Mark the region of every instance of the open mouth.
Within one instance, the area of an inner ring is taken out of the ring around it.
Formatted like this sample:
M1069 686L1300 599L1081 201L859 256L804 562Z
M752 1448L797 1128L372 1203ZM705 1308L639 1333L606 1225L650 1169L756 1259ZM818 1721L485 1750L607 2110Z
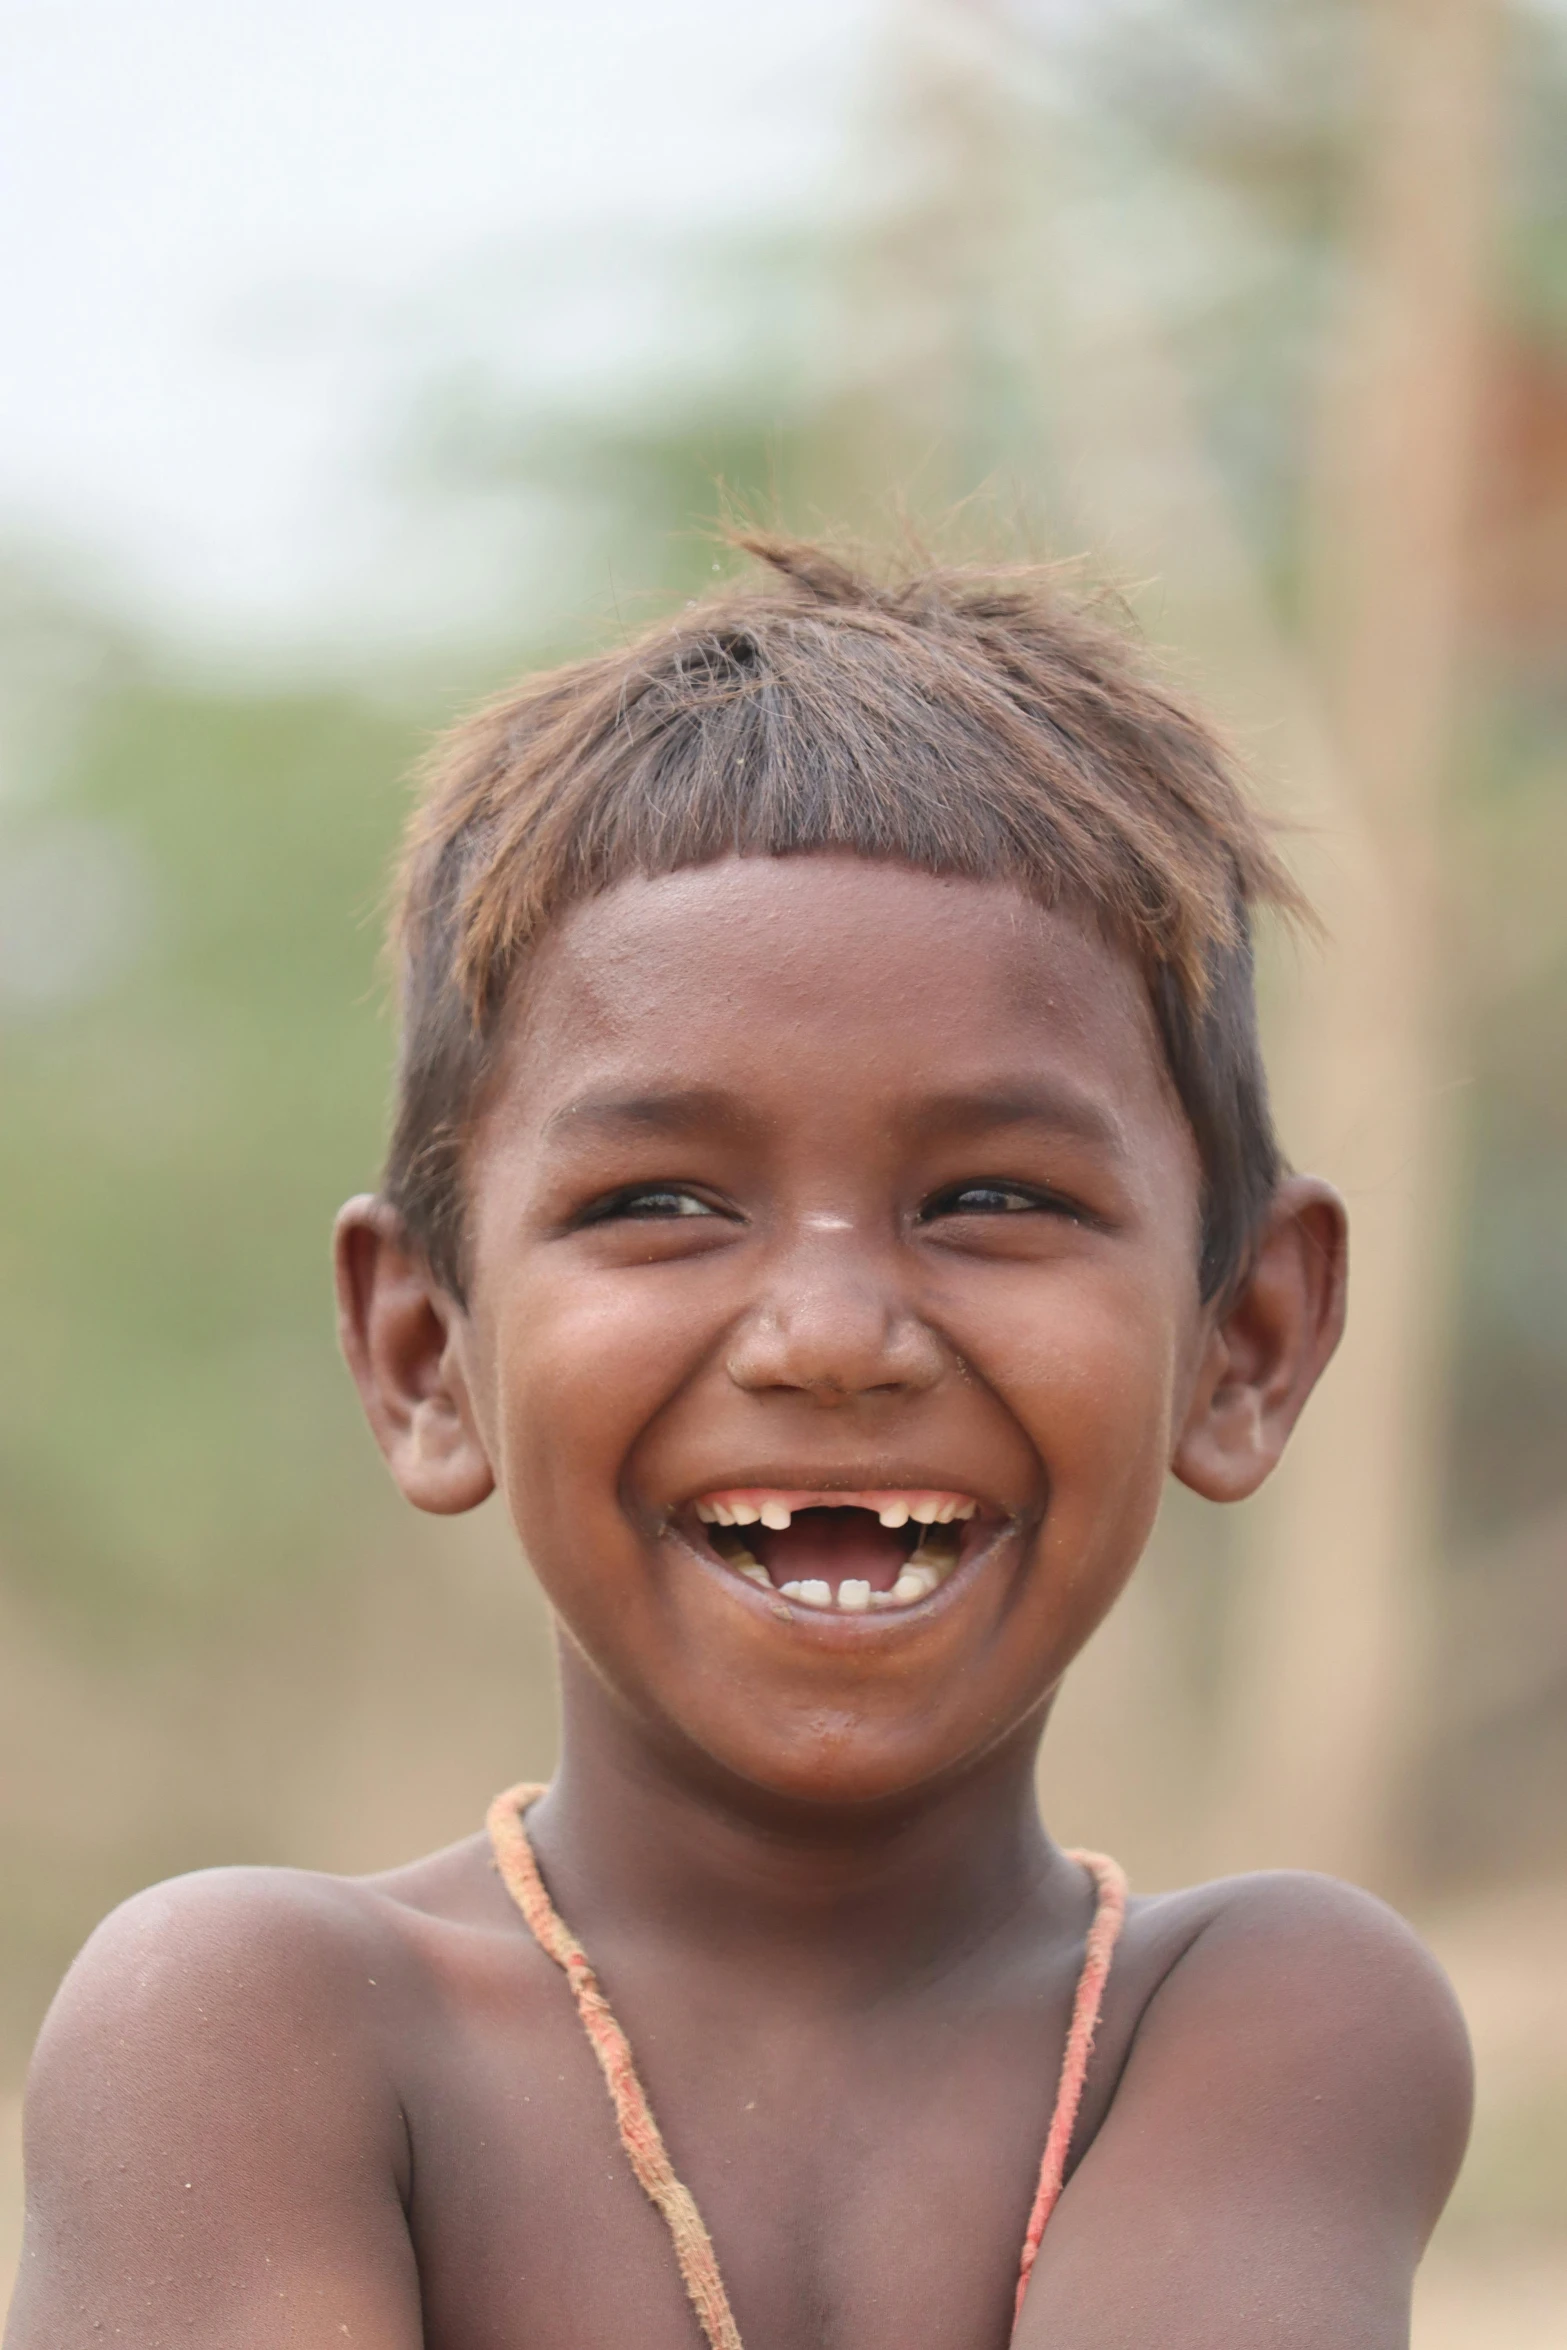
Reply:
M963 1493L931 1490L799 1491L746 1488L705 1493L690 1506L712 1551L743 1578L808 1608L854 1613L911 1608L931 1596L952 1574L963 1550L966 1527L980 1515L980 1503Z

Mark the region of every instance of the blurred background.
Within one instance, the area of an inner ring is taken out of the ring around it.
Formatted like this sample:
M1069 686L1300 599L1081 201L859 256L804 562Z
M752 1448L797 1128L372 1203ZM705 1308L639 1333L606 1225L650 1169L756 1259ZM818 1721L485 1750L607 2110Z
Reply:
M471 1830L495 1785L550 1767L554 1702L544 1614L494 1512L438 1525L395 1504L333 1350L325 1241L335 1204L376 1177L393 1043L376 957L386 863L429 732L508 674L597 644L710 582L726 512L943 548L1057 555L1111 584L1244 747L1325 920L1323 942L1268 951L1266 1014L1286 1145L1349 1194L1357 1241L1351 1335L1274 1486L1241 1512L1172 1502L1146 1571L1068 1688L1042 1776L1052 1825L1123 1853L1143 1887L1257 1863L1320 1865L1385 1891L1435 1940L1470 2011L1482 2072L1474 2153L1422 2281L1418 2350L1567 2340L1567 0L802 0L736 15L713 0L377 0L10 0L0 111L0 278L11 346L0 405L0 2283L16 2247L18 2094L30 2040L71 1953L108 1906L158 1875L232 1859L371 1869Z

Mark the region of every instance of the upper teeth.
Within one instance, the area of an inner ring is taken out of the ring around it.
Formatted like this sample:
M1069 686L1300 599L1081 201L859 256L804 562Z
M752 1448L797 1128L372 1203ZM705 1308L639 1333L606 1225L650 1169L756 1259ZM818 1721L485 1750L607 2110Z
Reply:
M775 1532L790 1528L794 1508L845 1506L873 1507L881 1525L896 1530L911 1521L927 1526L971 1519L979 1506L974 1500L952 1496L919 1495L874 1501L848 1493L840 1495L825 1493L794 1502L770 1495L757 1501L735 1497L705 1498L695 1504L696 1514L701 1523L742 1526L758 1523Z

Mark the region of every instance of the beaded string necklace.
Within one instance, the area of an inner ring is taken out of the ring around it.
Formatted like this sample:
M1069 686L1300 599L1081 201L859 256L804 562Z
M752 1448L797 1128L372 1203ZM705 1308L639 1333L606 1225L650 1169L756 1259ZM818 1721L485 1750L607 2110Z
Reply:
M711 2350L744 2350L707 2229L692 2194L676 2175L634 2064L631 2050L582 1947L554 1906L543 1882L525 1825L525 1813L545 1788L525 1782L497 1796L488 1813L488 1830L499 1873L538 1944L567 1976L582 2024L608 2087L622 2143L637 2180L666 2223L686 2290ZM1055 2101L1022 2249L1014 2309L1015 2330L1046 2224L1058 2200L1111 1961L1126 1910L1127 1882L1116 1861L1090 1851L1068 1854L1089 1872L1098 1895L1076 1991Z

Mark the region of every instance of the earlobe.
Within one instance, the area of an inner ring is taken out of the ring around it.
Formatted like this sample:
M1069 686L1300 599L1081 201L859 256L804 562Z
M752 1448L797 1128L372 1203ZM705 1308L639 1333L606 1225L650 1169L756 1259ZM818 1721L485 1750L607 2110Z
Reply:
M1295 1422L1343 1333L1346 1300L1347 1220L1342 1200L1333 1188L1316 1177L1290 1177L1279 1186L1244 1285L1218 1316L1209 1335L1172 1465L1173 1474L1194 1490L1214 1501L1242 1500L1257 1489L1277 1462Z
M418 1509L452 1515L476 1507L494 1489L493 1473L474 1417L459 1340L460 1309L437 1283L421 1252L410 1242L396 1213L383 1199L364 1194L349 1201L338 1215L334 1243L340 1342L374 1434L402 1492Z

